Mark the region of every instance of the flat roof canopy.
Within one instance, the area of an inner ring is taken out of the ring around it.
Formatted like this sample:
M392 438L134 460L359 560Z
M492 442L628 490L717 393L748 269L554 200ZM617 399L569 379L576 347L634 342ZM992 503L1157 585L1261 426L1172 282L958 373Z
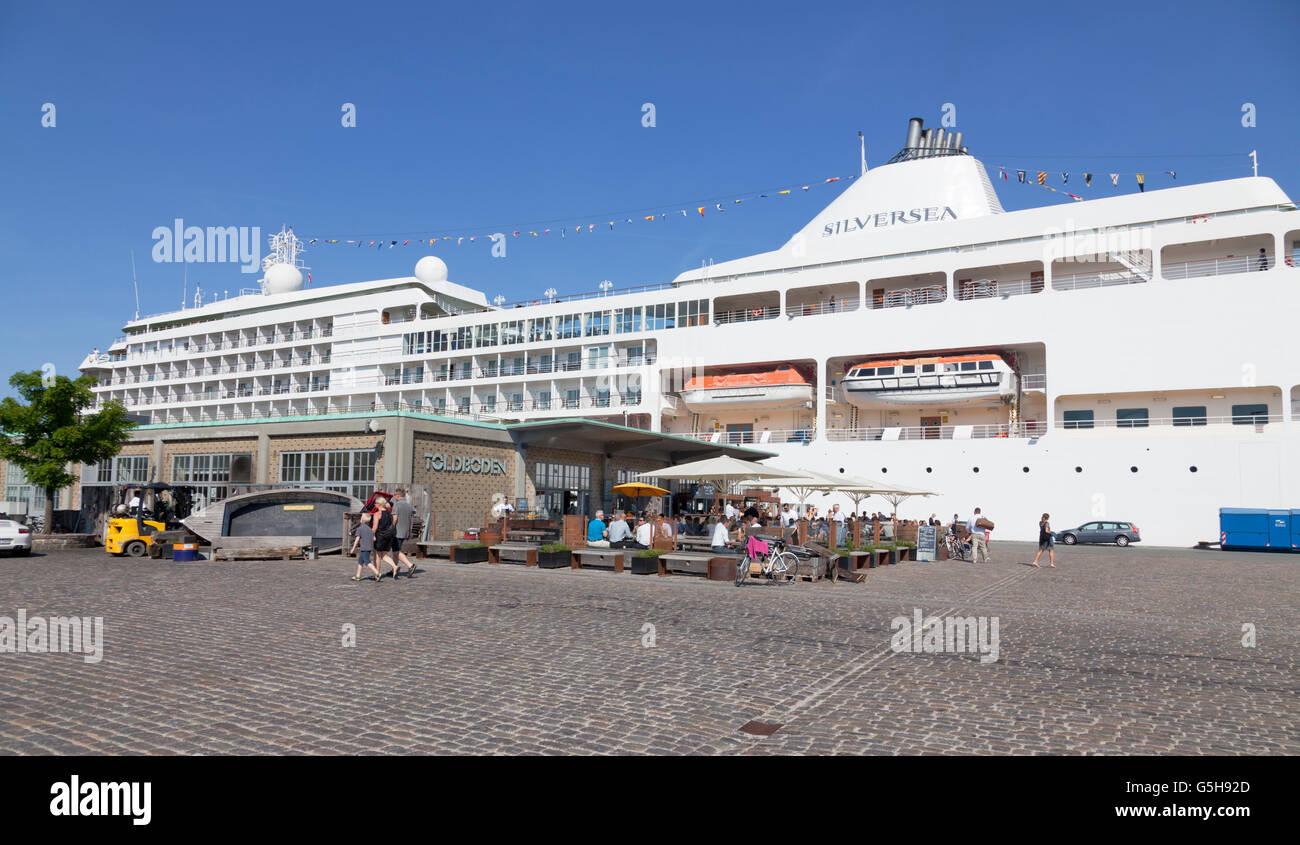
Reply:
M723 455L727 455L743 460L758 461L773 457L776 453L721 442L716 443L596 421L569 418L557 420L510 424L504 425L515 443L522 447L539 446L594 452L616 457L635 458L660 461L668 465Z

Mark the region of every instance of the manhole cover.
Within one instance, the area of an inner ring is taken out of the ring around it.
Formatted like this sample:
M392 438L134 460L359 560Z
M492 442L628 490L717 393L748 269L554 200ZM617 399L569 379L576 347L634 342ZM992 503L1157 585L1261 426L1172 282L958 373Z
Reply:
M740 731L757 736L771 736L782 727L781 723L764 722L752 720L741 726Z

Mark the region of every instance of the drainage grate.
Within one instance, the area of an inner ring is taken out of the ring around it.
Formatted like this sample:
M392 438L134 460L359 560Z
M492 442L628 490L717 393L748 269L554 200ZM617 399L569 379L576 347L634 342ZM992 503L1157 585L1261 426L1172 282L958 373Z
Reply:
M784 725L780 723L764 722L752 720L741 726L739 730L742 732L757 736L771 736Z

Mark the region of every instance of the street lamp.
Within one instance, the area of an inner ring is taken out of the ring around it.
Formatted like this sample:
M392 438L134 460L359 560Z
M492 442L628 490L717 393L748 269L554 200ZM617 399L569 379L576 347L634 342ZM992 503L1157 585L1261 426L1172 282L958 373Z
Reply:
M494 304L496 304L498 308L506 301L505 296L498 294L493 300Z
M613 287L612 281L604 280L599 285L602 291L604 291L605 295L608 295L609 290Z
M544 294L549 300L553 302L558 293L556 289L552 287L545 289Z

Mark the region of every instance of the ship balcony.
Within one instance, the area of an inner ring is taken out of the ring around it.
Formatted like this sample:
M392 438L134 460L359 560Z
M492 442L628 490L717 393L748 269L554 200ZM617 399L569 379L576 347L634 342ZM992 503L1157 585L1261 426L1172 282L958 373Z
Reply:
M1261 254L1221 257L1178 262L1167 262L1162 264L1161 271L1162 278L1171 280L1255 272L1273 268L1275 264L1273 253L1267 251Z

